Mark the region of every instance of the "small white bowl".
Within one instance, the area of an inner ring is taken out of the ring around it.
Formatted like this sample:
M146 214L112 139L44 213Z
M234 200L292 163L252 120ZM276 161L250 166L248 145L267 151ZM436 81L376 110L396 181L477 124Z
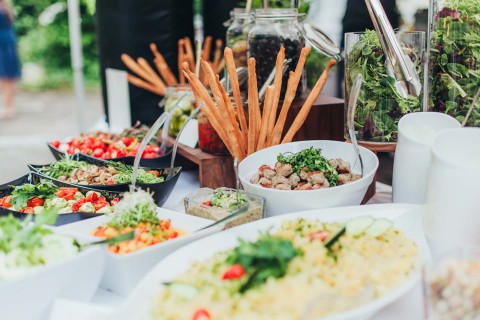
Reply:
M3 320L21 320L44 319L48 316L51 306L56 298L72 299L82 301L88 301L92 298L98 287L104 267L105 261L103 250L99 247L90 247L69 258L57 263L50 264L31 271L17 278L5 281L0 281L0 318ZM79 242L83 242L81 237L75 237ZM58 233L69 235L68 233L60 232Z
M250 183L250 179L258 170L260 166L265 164L273 167L277 161L277 157L280 153L291 152L295 153L307 148L313 147L322 149L322 155L328 159L333 159L340 158L349 162L352 166L356 160L356 155L351 144L343 142L326 140L302 141L279 145L264 149L249 156L242 161L239 166L239 176L244 189L249 193L266 198L267 208L267 216L273 216L295 211L356 205L359 205L364 197L369 186L372 182L379 164L377 156L371 151L361 146L360 151L364 165L364 176L359 180L343 185L325 189L298 191L300 190L277 190ZM360 163L357 161L355 168L352 168L353 172L360 173Z
M221 225L194 233L193 232L209 225L213 223L213 221L160 208L157 215L161 219L167 219L171 220L172 226L184 230L187 234L175 239L170 240L123 255L114 254L105 249L103 251L106 256L106 262L105 271L101 280L100 286L122 296L128 296L145 274L167 255L181 247L191 242L223 229L223 225ZM91 232L100 226L104 225L109 219L105 216L101 216L62 226L57 228L72 234L76 234L90 237L94 240L99 238L91 236Z

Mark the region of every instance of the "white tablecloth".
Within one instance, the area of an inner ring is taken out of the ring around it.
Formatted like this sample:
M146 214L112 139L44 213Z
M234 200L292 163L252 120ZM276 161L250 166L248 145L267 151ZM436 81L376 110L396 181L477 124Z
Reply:
M423 319L423 311L422 293L421 286L419 284L403 297L385 308L372 318L374 320L410 320ZM194 171L191 171L182 173L172 194L165 205L166 208L174 210L182 207L183 203L183 198L188 194L193 192L199 188L198 176L198 172ZM114 307L122 303L125 298L110 292L103 289L99 289L93 299L91 303L109 307ZM371 204L390 203L392 198L392 187L381 183L377 183L377 193L367 204Z

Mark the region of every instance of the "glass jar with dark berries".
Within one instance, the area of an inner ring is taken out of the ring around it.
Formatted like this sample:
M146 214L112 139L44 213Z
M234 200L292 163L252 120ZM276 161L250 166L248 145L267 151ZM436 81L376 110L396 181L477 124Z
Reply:
M232 49L235 65L237 67L247 67L247 41L248 31L250 26L251 20L251 14L246 12L244 8L236 8L230 12L231 19L226 23L228 27L226 36L227 46Z
M292 59L286 66L282 82L281 99L283 99L285 94L288 80L289 72L295 70L301 51L305 44L301 22L305 15L299 14L297 9L257 9L254 14L254 21L248 35L248 57L254 57L256 60L256 69L258 85L259 89L265 83L275 66L277 54L281 46L284 46L286 59ZM305 70L297 90L297 96L300 96L306 89Z

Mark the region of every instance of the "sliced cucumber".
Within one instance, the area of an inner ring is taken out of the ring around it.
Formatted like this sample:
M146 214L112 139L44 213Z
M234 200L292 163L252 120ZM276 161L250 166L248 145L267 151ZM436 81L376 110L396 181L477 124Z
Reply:
M354 237L363 233L374 223L374 219L370 217L360 217L352 220L346 223L346 232Z
M173 282L174 283L168 283L167 285L170 290L174 293L180 296L190 299L194 298L198 293L198 289L190 285L181 283L177 283Z
M393 224L390 220L384 219L378 219L374 221L374 223L364 232L367 234L373 237L377 237L383 234L384 233L393 226Z
M324 245L327 249L330 249L333 245L334 243L338 241L338 240L346 231L346 227L344 224L339 230L334 233L330 235L330 237L325 240Z

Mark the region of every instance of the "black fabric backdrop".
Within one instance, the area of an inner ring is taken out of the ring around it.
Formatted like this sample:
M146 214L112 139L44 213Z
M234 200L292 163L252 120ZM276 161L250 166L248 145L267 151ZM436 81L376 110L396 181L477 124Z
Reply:
M105 68L126 69L120 58L122 53L128 53L132 58L143 57L152 64L153 56L149 48L150 42L155 42L159 50L164 56L171 69L177 73L177 40L182 37L188 36L193 40L193 0L96 0L97 33L100 56L100 62L103 100L108 122L108 107L105 77ZM162 97L130 85L130 100L132 111L132 124L138 120L150 126L163 111L157 106ZM223 26L223 22L228 20L230 11L235 5L235 0L204 0L204 12L205 34L224 40L226 30Z

